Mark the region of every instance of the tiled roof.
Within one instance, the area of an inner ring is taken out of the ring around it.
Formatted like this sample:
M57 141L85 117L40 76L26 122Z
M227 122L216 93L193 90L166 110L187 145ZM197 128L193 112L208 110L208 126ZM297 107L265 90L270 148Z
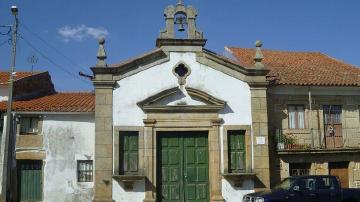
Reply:
M360 68L351 65L317 52L291 52L285 51L263 50L262 51L264 58L263 62L270 71L268 75L268 80L272 82L272 84L279 85L304 85L327 86L360 86ZM255 49L241 48L229 47L231 48L226 48L242 66L249 68L253 67L253 58L255 55Z
M16 72L15 76L15 80L19 80L23 78L39 74L40 74L45 72ZM10 73L8 72L0 72L0 85L7 85L7 84L9 80Z
M28 100L18 100L13 103L13 111L20 111L43 112L95 112L95 97L94 93L88 93L82 92L80 93L57 93ZM0 102L0 111L6 111L6 106L7 102Z

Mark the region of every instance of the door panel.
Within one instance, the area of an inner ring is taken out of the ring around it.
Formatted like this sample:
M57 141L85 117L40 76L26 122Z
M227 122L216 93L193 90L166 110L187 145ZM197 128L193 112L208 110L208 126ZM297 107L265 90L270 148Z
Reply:
M18 170L18 199L21 201L41 201L42 199L42 161L27 161L23 160L25 161L19 161L17 162Z
M208 182L208 146L206 133L202 132L161 132L158 136L158 149L159 158L158 165L158 170L161 170L161 173L158 173L158 189L157 191L158 195L157 200L164 202L178 202L182 201L191 202L207 202L209 197L208 191L209 187Z
M341 185L342 188L348 188L349 186L349 177L348 168L349 162L329 162L329 171L330 175L336 176L339 178Z
M181 143L182 139L176 136L172 136L165 138L161 138L160 144L161 152L161 190L159 190L161 194L160 197L164 199L163 201L170 202L174 201L179 201L183 197L181 188L180 179L182 171L182 166Z
M202 135L198 135L196 136L188 137L184 137L184 146L185 156L184 160L185 176L184 175L185 181L184 185L185 187L185 201L194 202L207 201L208 179L208 157L207 140L206 136Z

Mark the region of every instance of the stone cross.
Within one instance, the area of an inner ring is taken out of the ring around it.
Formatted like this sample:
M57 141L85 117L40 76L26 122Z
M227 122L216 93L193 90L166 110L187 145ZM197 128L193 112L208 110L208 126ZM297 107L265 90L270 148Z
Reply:
M99 43L99 47L97 55L98 63L97 61L96 67L107 67L107 65L105 61L106 57L107 59L106 52L104 46L105 42L105 38L99 38L98 43Z

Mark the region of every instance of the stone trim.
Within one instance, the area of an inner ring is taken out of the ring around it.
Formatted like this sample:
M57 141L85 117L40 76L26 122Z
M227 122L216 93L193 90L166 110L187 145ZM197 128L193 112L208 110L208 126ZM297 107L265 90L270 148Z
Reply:
M253 145L253 155L254 161L253 167L257 177L255 181L255 190L258 191L270 188L270 173L269 150L269 140L268 129L267 96L266 87L262 86L253 86L250 88L251 94L251 101L252 105L251 109L252 115L252 121ZM265 144L257 144L256 139L258 138L262 138L265 140Z
M120 132L123 131L134 131L138 132L138 141L139 139L138 146L138 175L143 175L144 173L144 158L143 160L144 154L144 127L128 126L114 126L114 160L113 158L114 164L114 175L119 175L120 167L119 169L120 161L119 163L120 157L120 144L119 146L120 140Z
M94 196L93 201L99 202L102 201L113 201L112 196L112 190L113 162L113 110L112 112L113 104L113 89L115 82L107 80L106 82L101 81L97 83L94 80L95 90L95 145L94 168ZM101 75L95 79L112 79L112 75Z
M186 84L186 80L187 78L191 73L191 69L185 62L181 61L177 63L172 69L172 73L173 73L175 77L177 77L179 85L184 85ZM183 76L178 75L176 72L176 68L177 68L181 65L182 65L187 69L187 73Z
M219 55L206 49L202 49L201 46L194 46L194 44L187 44L182 43L181 46L171 45L164 46L134 59L118 64L111 66L113 67L103 68L95 67L91 68L95 76L95 79L93 79L94 85L100 85L106 81L117 81L157 65L170 61L170 51L183 52L186 47L196 53L196 59L199 63L210 67L247 83L252 86L267 86L268 84L265 77L269 71L268 69L258 69L246 68L228 58ZM111 75L111 77L103 78L102 75ZM176 43L180 43L179 39L175 39ZM172 40L170 39L161 39L164 40Z
M246 157L246 169L245 173L251 173L253 172L252 168L253 164L252 159L252 153L253 153L252 149L252 145L251 138L252 138L251 133L251 126L249 125L224 125L223 128L223 168L222 173L229 173L228 162L229 162L228 155L228 131L235 130L240 130L245 131L245 137Z
M221 181L222 177L220 173L221 162L220 143L220 127L222 123L222 119L218 118L218 114L214 113L210 113L202 114L204 113L182 114L182 113L176 114L152 113L147 115L149 118L144 120L145 128L144 126L145 164L145 175L147 178L145 185L145 201L155 201L156 197L156 172L157 168L156 166L157 132L162 131L209 131L208 136L209 158L209 184L211 201L224 201L221 192Z
M16 160L42 160L46 159L46 153L45 151L33 150L23 150L19 151L16 151Z

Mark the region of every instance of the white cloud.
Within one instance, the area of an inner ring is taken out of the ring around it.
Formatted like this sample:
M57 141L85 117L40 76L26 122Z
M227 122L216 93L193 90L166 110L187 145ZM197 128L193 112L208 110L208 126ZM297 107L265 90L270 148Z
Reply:
M58 33L65 42L67 42L71 40L81 41L87 38L93 38L97 39L101 37L105 37L109 34L107 29L100 27L90 27L86 25L82 24L82 25L75 26L73 27L66 25L58 29Z

